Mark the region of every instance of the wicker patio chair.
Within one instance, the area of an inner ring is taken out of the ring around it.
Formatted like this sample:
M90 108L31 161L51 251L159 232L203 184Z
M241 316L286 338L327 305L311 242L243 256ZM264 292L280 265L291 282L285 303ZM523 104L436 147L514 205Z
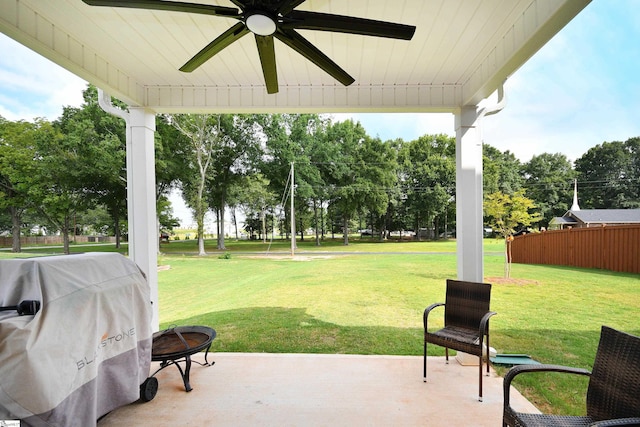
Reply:
M592 372L584 369L555 365L521 365L513 368L504 376L504 405L503 426L616 426L629 425L640 426L640 338L603 326ZM518 413L510 405L509 393L512 380L518 375L527 372L559 372L590 376L586 396L586 416L574 416Z
M482 401L482 384L483 352L484 339L486 335L486 348L489 349L489 318L497 313L489 311L491 285L486 283L480 283L447 279L445 303L439 303L433 304L426 308L423 315L424 331L424 353L423 368L424 382L427 382L427 342L444 347L447 364L449 359L449 348L479 357L479 400ZM432 310L444 305L444 328L432 332L428 331L428 317ZM489 362L487 357L487 376L489 373Z

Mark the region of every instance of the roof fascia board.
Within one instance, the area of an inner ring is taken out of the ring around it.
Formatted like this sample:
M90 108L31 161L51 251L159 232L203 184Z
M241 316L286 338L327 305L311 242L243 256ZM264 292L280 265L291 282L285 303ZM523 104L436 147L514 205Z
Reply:
M526 62L592 1L590 0L565 0L561 2L554 0L532 0L530 5L503 37L499 41L493 50L477 68L463 86L463 105L477 105L496 91L500 85L522 65Z
M278 112L312 112L327 113L350 112L413 112L454 113L459 106L461 89L452 85L424 85L387 87L379 86L363 86L353 85L348 87L338 86L325 86L321 87L307 86L284 87L277 94L267 95L261 87L248 88L234 87L225 88L215 87L158 87L150 86L145 88L145 105L159 112L235 112L239 113L263 111Z

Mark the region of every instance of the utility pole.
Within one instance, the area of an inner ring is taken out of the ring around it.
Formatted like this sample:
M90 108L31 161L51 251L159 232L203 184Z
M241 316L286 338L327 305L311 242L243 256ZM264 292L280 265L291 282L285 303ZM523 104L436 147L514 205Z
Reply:
M291 228L291 256L295 256L296 237L295 222L294 199L295 186L294 173L294 162L291 162L291 172L290 170L291 178L291 189L290 193L291 197L290 206Z

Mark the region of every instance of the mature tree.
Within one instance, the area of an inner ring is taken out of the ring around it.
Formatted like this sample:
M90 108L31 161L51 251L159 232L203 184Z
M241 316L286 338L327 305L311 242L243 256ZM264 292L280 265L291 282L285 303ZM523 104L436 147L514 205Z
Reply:
M322 221L318 216L322 216L324 202L328 196L325 180L327 176L326 169L330 161L334 160L338 152L335 145L330 143L325 137L328 124L326 120L314 114L304 114L296 116L292 123L290 140L300 143L301 153L296 164L295 181L296 211L297 227L303 240L307 225L312 225L315 232L315 242L319 247Z
M178 218L174 217L172 208L171 203L168 198L164 194L157 199L158 221L162 230L168 231L172 231L176 227L180 226Z
M416 232L425 227L437 231L435 220L438 216L447 212L447 208L455 194L455 139L443 134L438 135L425 135L412 142L403 144L401 148L402 170L407 195L406 204L415 221L414 225Z
M535 208L534 201L524 196L524 190L519 190L511 195L500 192L490 194L484 198L484 214L489 220L489 224L499 236L503 238L505 242L505 277L509 277L511 260L510 251L510 242L518 227L526 227L540 220L540 212L529 212Z
M280 114L273 114L259 117L263 133L266 137L264 155L259 169L264 178L269 182L269 190L277 195L284 200L285 193L289 188L290 179L291 163L297 160L296 155L300 151L294 142L290 142L289 138L292 116ZM278 208L283 210L286 218L289 218L289 211L282 206ZM284 228L288 237L290 229ZM287 219L286 224L291 223Z
M332 209L341 215L344 244L348 246L349 222L359 213L370 211L376 218L384 214L388 206L389 200L389 192L395 185L395 178L396 156L391 144L384 143L378 138L370 138L359 122L355 123L351 120L335 123L328 127L326 133L328 142L339 145L339 157L334 163L326 182L330 185L332 198L331 203Z
M218 122L218 135L213 150L212 161L207 183L207 198L209 206L214 209L217 220L217 249L225 249L224 238L225 211L229 195L233 186L238 184L243 176L251 170L261 154L260 139L260 128L255 116L249 115L221 115Z
M638 159L640 155L640 138L636 137L623 142L618 141L610 142L605 142L590 149L580 158L575 161L575 168L579 175L579 194L581 202L581 207L594 209L635 208L640 207L640 192L638 184L640 180L640 168Z
M384 142L377 138L367 137L359 148L357 160L360 164L359 171L361 182L365 191L363 197L363 205L361 211L367 211L372 217L380 232L379 236L382 240L387 232L385 219L390 203L390 195L397 187L397 153L391 142Z
M630 203L627 205L630 207L640 208L640 137L635 137L627 140L625 144L630 156L630 163L628 181L628 190Z
M77 186L83 188L85 193L85 203L89 206L104 205L112 219L111 230L116 239L116 247L120 247L122 228L122 222L126 220L127 205L126 174L126 126L122 119L106 112L99 106L97 89L90 84L83 93L84 103L78 108L64 106L62 115L54 124L64 136L68 149L75 152L79 156L77 164L78 169L74 174ZM113 104L124 109L125 105L116 99L112 99Z
M313 204L312 200L318 196L316 192L321 185L321 178L316 160L316 148L323 131L324 121L318 116L314 114L278 114L274 115L261 116L261 125L266 138L266 145L261 170L264 176L269 180L271 191L284 197L289 194L290 176L292 163L294 167L295 194L294 206L296 223L302 237L306 226L306 221L310 219L309 208ZM290 224L290 210L281 205L285 216L285 223ZM288 224L285 228L288 237L290 230Z
M64 253L69 254L69 234L75 227L74 220L76 213L83 211L89 207L83 176L87 169L85 149L90 148L85 142L74 135L65 135L51 125L42 127L35 140L36 154L36 166L30 178L29 197L39 201L38 210L45 219L48 230L59 230L63 236Z
M502 152L496 148L484 143L483 148L483 191L484 195L500 192L507 194L512 194L522 187L524 180L522 174L522 166L520 161L509 151Z
M36 150L35 145L36 135L41 131L45 132L49 127L49 123L42 120L31 123L22 121L12 122L0 117L0 210L7 214L7 218L11 224L9 228L12 236L12 252L21 252L21 243L20 238L24 212L30 206L34 208L34 204L29 197L29 190L35 166Z
M109 235L109 230L111 230L113 226L112 218L104 205L98 205L97 206L87 209L82 212L77 213L75 219L77 224L81 224L84 225L86 231L93 234Z
M344 245L348 245L349 223L363 204L362 195L365 194L361 190L364 183L360 182L358 170L359 165L357 152L359 147L368 137L360 122L356 123L351 120L334 123L327 129L327 140L340 147L339 158L335 159L334 167L331 171L331 176L327 178L331 188L331 205L333 211L340 214Z
M205 192L207 181L212 173L213 155L222 137L220 127L221 115L214 115L192 114L193 115L180 114L167 117L168 121L187 137L190 143L188 155L188 168L190 172L183 180L182 185L183 195L188 206L193 210L197 225L198 241L198 253L202 256L206 255L204 244L204 218L208 208Z
M534 157L523 166L527 196L533 200L542 217L540 222L534 225L547 227L550 221L555 217L562 216L570 207L572 200L573 181L575 177L575 173L570 162L563 153L554 154L544 153Z
M170 123L168 115L156 115L155 150L155 167L157 227L159 234L165 231L169 232L180 225L179 220L173 216L171 204L168 198L171 191L179 187L180 183L189 179L189 170L188 163L191 144L188 138L174 126ZM157 243L158 253L161 248L161 239L159 238Z
M266 243L267 227L267 215L269 211L274 208L277 202L277 195L269 190L269 182L262 174L256 173L243 178L242 185L236 187L237 199L242 200L243 212L246 218L256 218L258 225L254 224L249 228L252 230L260 230L259 234Z

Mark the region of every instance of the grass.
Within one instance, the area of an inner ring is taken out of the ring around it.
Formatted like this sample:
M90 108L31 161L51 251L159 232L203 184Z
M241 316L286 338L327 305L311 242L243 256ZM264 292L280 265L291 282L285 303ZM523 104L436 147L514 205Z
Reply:
M216 351L420 355L422 351L422 312L427 305L444 299L445 279L456 276L455 241L382 243L356 239L347 248L332 240L316 248L311 240L298 243L297 258L289 257L290 243L282 241L272 244L269 257L263 254L267 247L259 242L229 242L225 251L214 251L213 246L206 246L211 256L197 258L195 241L175 242L163 245L159 263L170 267L159 271L159 304L162 329L172 325L198 324L212 326L219 333L214 345ZM487 240L485 244L485 280L493 284L492 309L498 312L491 322L491 345L500 353L527 353L540 362L591 368L599 337L600 326L604 324L640 336L640 275L563 267L513 264L511 280L503 280L502 242ZM583 414L586 383L585 378L556 374L518 376L516 386L541 410L558 413ZM443 349L429 345L429 354L443 355ZM498 373L503 374L504 368L497 367Z

